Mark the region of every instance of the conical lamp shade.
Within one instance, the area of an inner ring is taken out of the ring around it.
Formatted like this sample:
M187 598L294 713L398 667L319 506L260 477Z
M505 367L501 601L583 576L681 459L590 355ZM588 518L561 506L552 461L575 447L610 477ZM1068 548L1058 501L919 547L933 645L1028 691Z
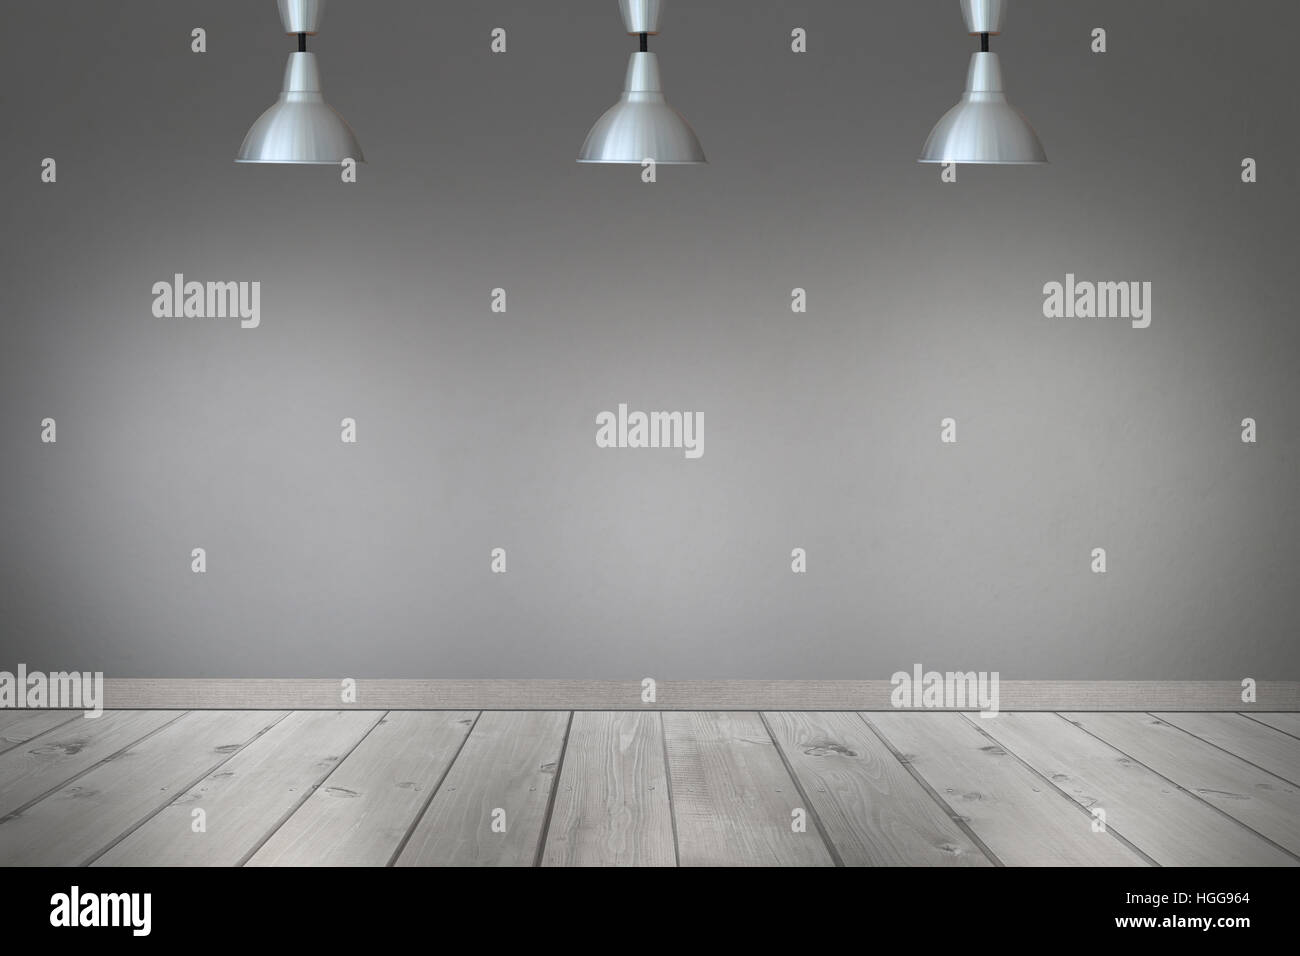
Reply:
M348 158L363 163L364 157L355 134L342 117L323 100L320 77L315 54L307 52L290 53L280 98L254 122L243 142L236 161L246 163L337 164Z
M919 161L928 163L1001 164L1043 164L1047 162L1045 151L1034 130L1025 117L1009 104L1003 91L1001 68L997 54L977 51L971 57L966 88L961 100L938 121L925 143Z
M700 142L686 120L667 103L663 94L656 53L634 52L630 58L623 93L619 100L596 121L581 149L577 162L588 163L641 163L648 158L659 164L707 164Z

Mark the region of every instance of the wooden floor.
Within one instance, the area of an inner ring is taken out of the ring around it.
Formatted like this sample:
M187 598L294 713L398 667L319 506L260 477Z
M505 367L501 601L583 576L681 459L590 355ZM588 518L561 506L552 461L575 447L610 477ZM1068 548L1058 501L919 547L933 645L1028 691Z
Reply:
M58 711L0 711L0 865L543 865L913 865L1290 866L1300 863L1300 713L1005 713L991 720L954 713L431 711L150 711L110 711L95 721Z

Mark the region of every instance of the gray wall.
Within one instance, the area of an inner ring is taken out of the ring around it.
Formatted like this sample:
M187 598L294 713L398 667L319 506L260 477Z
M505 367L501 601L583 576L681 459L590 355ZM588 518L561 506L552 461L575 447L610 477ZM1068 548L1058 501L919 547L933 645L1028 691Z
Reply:
M270 0L9 4L0 38L3 150L0 312L0 666L103 669L111 676L881 678L908 666L1000 670L1005 678L1300 678L1295 261L1295 47L1300 10L1292 1L1018 3L997 40L1012 100L1034 121L1053 163L1043 168L962 168L955 186L913 161L931 124L958 98L970 50L955 2L669 2L658 51L670 100L698 130L712 165L668 169L649 187L633 167L582 167L572 161L590 123L616 98L629 49L614 0L333 2L317 40L328 98L356 128L370 160L351 187L332 168L236 166L231 160L249 123L274 99L289 48ZM262 281L262 325L152 317L150 285L178 271L193 279ZM1153 282L1153 325L1043 318L1042 285L1065 276ZM705 413L705 455L596 448L594 415L618 405ZM787 51L794 25L811 31L808 55ZM1091 27L1109 29L1110 53L1089 53ZM488 32L508 28L509 54L489 54ZM509 573L489 574L489 550L508 548ZM1260 161L1259 184L1238 181L1242 156ZM339 442L342 417L359 420L359 444ZM809 314L790 313L792 287L808 288ZM58 159L58 184L38 182L42 157ZM188 52L194 25L208 29L209 53ZM1091 548L1108 549L1109 573L1089 572ZM494 286L508 289L508 315L488 311ZM956 446L938 441L944 416L959 420ZM809 573L790 573L791 548L808 549ZM1259 420L1259 444L1239 441L1244 416ZM58 419L58 444L38 440L43 417ZM208 573L190 573L191 548L207 548Z

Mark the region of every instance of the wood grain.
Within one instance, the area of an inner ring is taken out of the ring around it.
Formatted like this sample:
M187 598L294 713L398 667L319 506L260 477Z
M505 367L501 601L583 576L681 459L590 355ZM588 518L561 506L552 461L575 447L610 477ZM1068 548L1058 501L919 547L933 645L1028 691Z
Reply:
M84 865L116 839L141 823L284 716L280 713L261 711L232 712L206 711L188 713L110 759L98 764L71 783L38 801L20 814L0 820L0 859L7 865L34 865L51 866Z
M1154 716L1286 780L1293 785L1300 785L1300 740L1272 727L1264 725L1239 714L1158 713Z
M249 861L251 866L387 866L458 753L478 714L471 711L427 712L390 712Z
M1291 784L1147 714L1093 714L1071 713L1064 716L1127 755L1177 784L1295 854L1300 853L1300 792Z
M991 866L991 862L945 810L926 791L855 713L765 713L770 733L802 786L827 838L846 866Z
M562 778L558 783L542 863L546 866L675 866L676 858L661 717L658 713L616 712L575 712L565 753Z
M642 704L640 681L564 680L358 680L358 702L341 706L338 681L321 679L180 679L126 678L105 680L106 706L115 708L330 709L404 710L409 709L501 710L616 710L893 711L889 680L659 681L655 703ZM1150 710L1207 711L1300 711L1300 681L1264 681L1257 684L1258 702L1243 706L1240 683L1229 681L1002 681L999 690L1003 711L1117 711Z
M1094 833L1090 815L978 731L962 715L939 713L876 713L865 716L955 812L961 814L975 834L1004 864L1018 866L1147 866L1144 859L1109 833Z
M96 866L230 866L240 864L259 847L380 719L381 712L294 712L280 722L162 810L95 861ZM204 811L206 830L194 831L194 810Z
M0 712L0 753L13 748L55 728L72 721L86 719L81 712L72 712L61 710L9 710Z
M682 866L834 865L833 858L811 818L807 818L806 832L794 832L792 810L811 811L798 791L758 713L676 712L663 715L665 739L680 860Z
M1129 757L1055 714L1001 714L995 719L978 719L980 728L1090 812L1097 808L1105 812L1105 825L1126 838L1162 866L1292 866L1300 863L1281 849Z
M1264 712L1250 714L1248 719L1253 719L1295 737L1300 738L1300 713L1274 713Z
M994 720L952 713L744 712L484 712L471 732L472 712L417 711L394 713L307 709L284 716L259 710L110 712L92 721L75 712L0 713L0 732L22 737L49 727L0 754L0 861L13 864L180 865L206 864L401 865L672 865L904 865L908 864L1295 865L1300 859L1300 788L1267 768L1292 775L1297 745L1290 713L1213 714L1067 713L1067 717L1005 712ZM1107 833L1093 833L1090 808L1107 810ZM506 833L492 832L492 810L507 811ZM794 832L791 810L807 812L807 832ZM206 812L206 832L191 829L196 808Z
M535 863L550 803L551 790L559 767L570 715L562 712L497 711L483 713L396 862L398 866L530 866ZM494 811L504 810L505 832L493 831Z
M63 785L76 776L181 716L184 711L124 711L106 713L94 719L81 718L58 727L0 755L0 817L10 814L36 798Z

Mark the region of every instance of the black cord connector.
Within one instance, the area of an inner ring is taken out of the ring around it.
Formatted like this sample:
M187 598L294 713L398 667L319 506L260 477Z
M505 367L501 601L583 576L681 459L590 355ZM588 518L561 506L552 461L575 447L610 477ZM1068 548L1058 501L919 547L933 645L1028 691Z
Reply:
M307 52L307 34L302 32L297 34L298 40L298 52Z
M989 52L989 33L980 33L980 51L985 53Z
M639 52L648 52L648 33L639 33Z

